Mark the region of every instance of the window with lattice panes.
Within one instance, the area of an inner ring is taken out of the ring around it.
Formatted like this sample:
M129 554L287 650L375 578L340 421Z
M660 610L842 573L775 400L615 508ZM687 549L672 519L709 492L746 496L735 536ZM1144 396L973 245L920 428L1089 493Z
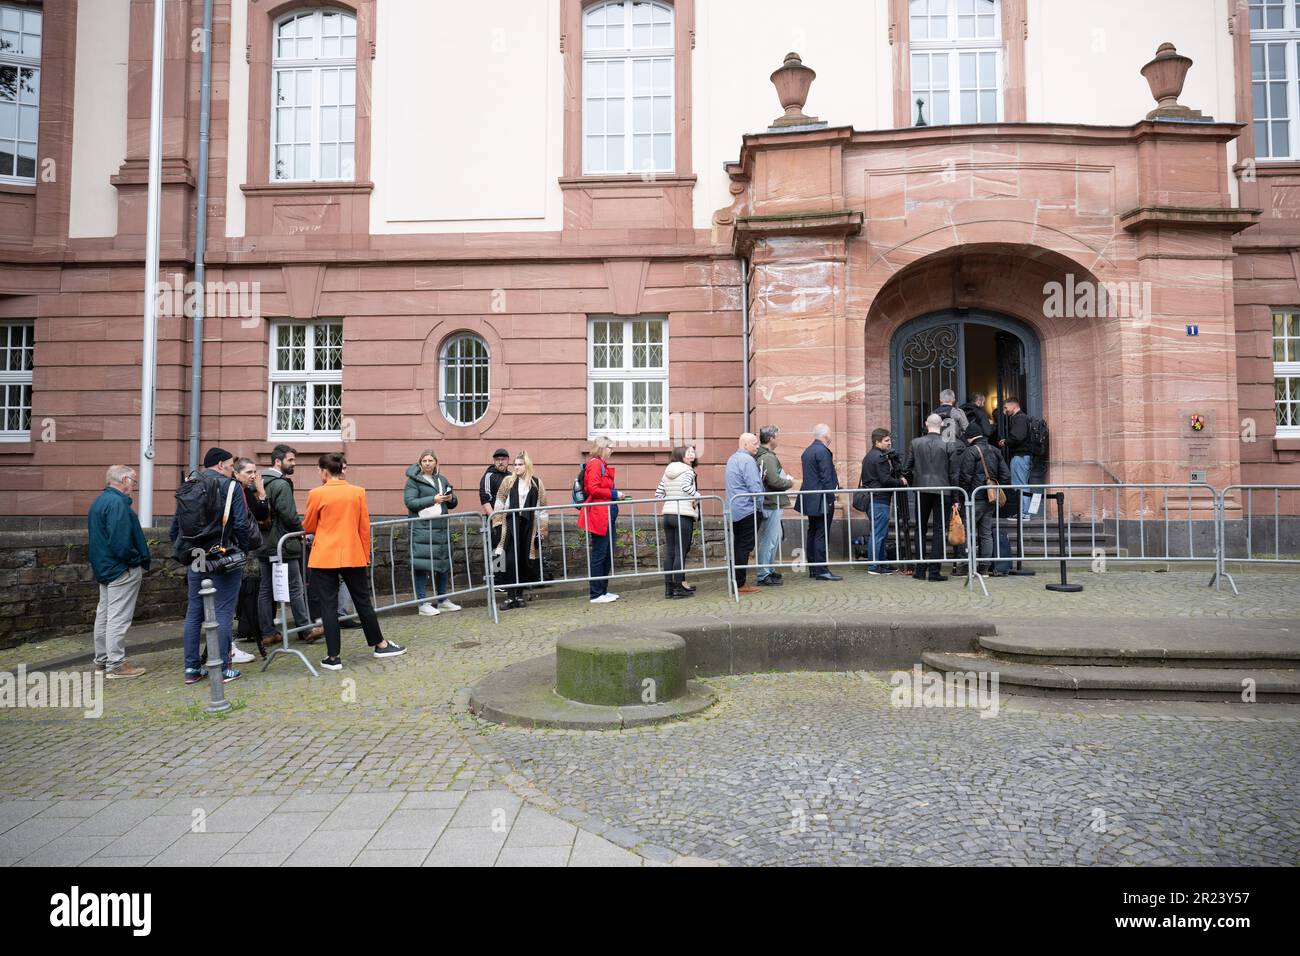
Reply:
M1275 392L1276 430L1278 435L1293 437L1300 436L1300 309L1292 311L1274 313L1272 334Z
M909 0L909 42L911 81L910 121L912 126L924 126L999 122L1002 109L1002 40L1000 26L1001 13L998 0Z
M482 418L488 410L490 394L489 382L490 368L490 355L486 342L472 333L461 333L450 338L443 346L440 357L441 373L440 405L444 415L450 423L463 426L472 424Z
M29 438L31 425L34 346L34 323L29 322L0 323L0 440L23 440Z
M1252 0L1249 4L1252 112L1255 157L1262 159L1292 160L1300 157L1300 133L1294 118L1300 114L1300 69L1300 10L1292 0Z
M269 437L340 437L342 427L343 325L338 319L312 322L278 321L272 324L269 363L270 370Z
M667 319L662 317L594 318L589 321L588 389L589 393L589 438L601 435L625 439L661 440L667 436L668 396L668 360Z

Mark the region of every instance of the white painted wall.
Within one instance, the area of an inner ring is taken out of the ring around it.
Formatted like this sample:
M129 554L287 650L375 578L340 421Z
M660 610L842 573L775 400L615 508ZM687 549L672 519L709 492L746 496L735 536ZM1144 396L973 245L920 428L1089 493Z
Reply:
M1221 120L1235 119L1232 49L1228 32L1228 0L1093 0L1083 5L1055 0L1029 0L1026 49L1027 117L1030 122L1062 122L1128 126L1142 119L1156 104L1139 69L1152 58L1161 42L1169 41L1194 61L1179 102Z
M69 232L70 238L114 236L117 231L117 191L108 179L117 172L125 158L127 122L127 66L129 47L129 0L103 0L79 5L77 26Z
M851 125L863 130L892 125L891 49L888 44L887 0L819 0L797 4L784 0L698 0L696 12L697 40L693 63L693 162L698 179L694 203L694 226L709 229L713 212L731 201L724 163L738 158L743 134L763 131L783 112L769 75L782 64L785 55L793 50L817 73L804 111L836 126Z
M242 237L245 232L245 201L240 186L247 181L248 118L249 92L249 65L244 54L248 40L247 3L238 1L231 4L231 56L229 79L227 188L226 201L226 237Z
M371 230L375 233L560 230L562 223L562 201L558 183L562 170L563 120L563 62L559 50L560 0L493 0L489 3L456 5L453 17L444 5L421 0L384 0L378 15L377 57L374 66Z

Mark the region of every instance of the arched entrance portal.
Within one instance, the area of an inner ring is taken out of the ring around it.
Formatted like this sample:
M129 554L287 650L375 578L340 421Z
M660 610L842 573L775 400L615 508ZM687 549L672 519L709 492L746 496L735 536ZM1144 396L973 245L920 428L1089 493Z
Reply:
M1036 334L1025 323L997 313L974 309L959 309L930 313L907 322L894 333L891 348L891 415L895 449L904 454L911 439L924 433L924 419L939 403L939 393L950 388L957 394L959 405L977 391L988 395L990 412L1000 408L1007 396L1017 396L1028 413L1042 415L1040 347Z

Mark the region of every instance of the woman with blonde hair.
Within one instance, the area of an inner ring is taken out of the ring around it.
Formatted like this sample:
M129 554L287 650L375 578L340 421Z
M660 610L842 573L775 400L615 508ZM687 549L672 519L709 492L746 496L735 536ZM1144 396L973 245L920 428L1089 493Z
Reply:
M548 512L527 509L543 508L547 505L545 486L534 474L534 465L526 452L520 452L514 459L510 473L500 483L490 524L501 529L501 539L494 553L505 557L505 569L502 579L508 595L503 609L524 608L524 585L540 580L539 567L539 549L548 532Z

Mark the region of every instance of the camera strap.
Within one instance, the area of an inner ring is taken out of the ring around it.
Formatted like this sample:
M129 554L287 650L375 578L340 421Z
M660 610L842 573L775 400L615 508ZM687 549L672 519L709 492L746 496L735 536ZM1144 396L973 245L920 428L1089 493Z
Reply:
M229 480L222 520L222 527L221 536L217 547L223 554L225 551L225 545L226 529L229 519L235 487L237 483L233 478Z

